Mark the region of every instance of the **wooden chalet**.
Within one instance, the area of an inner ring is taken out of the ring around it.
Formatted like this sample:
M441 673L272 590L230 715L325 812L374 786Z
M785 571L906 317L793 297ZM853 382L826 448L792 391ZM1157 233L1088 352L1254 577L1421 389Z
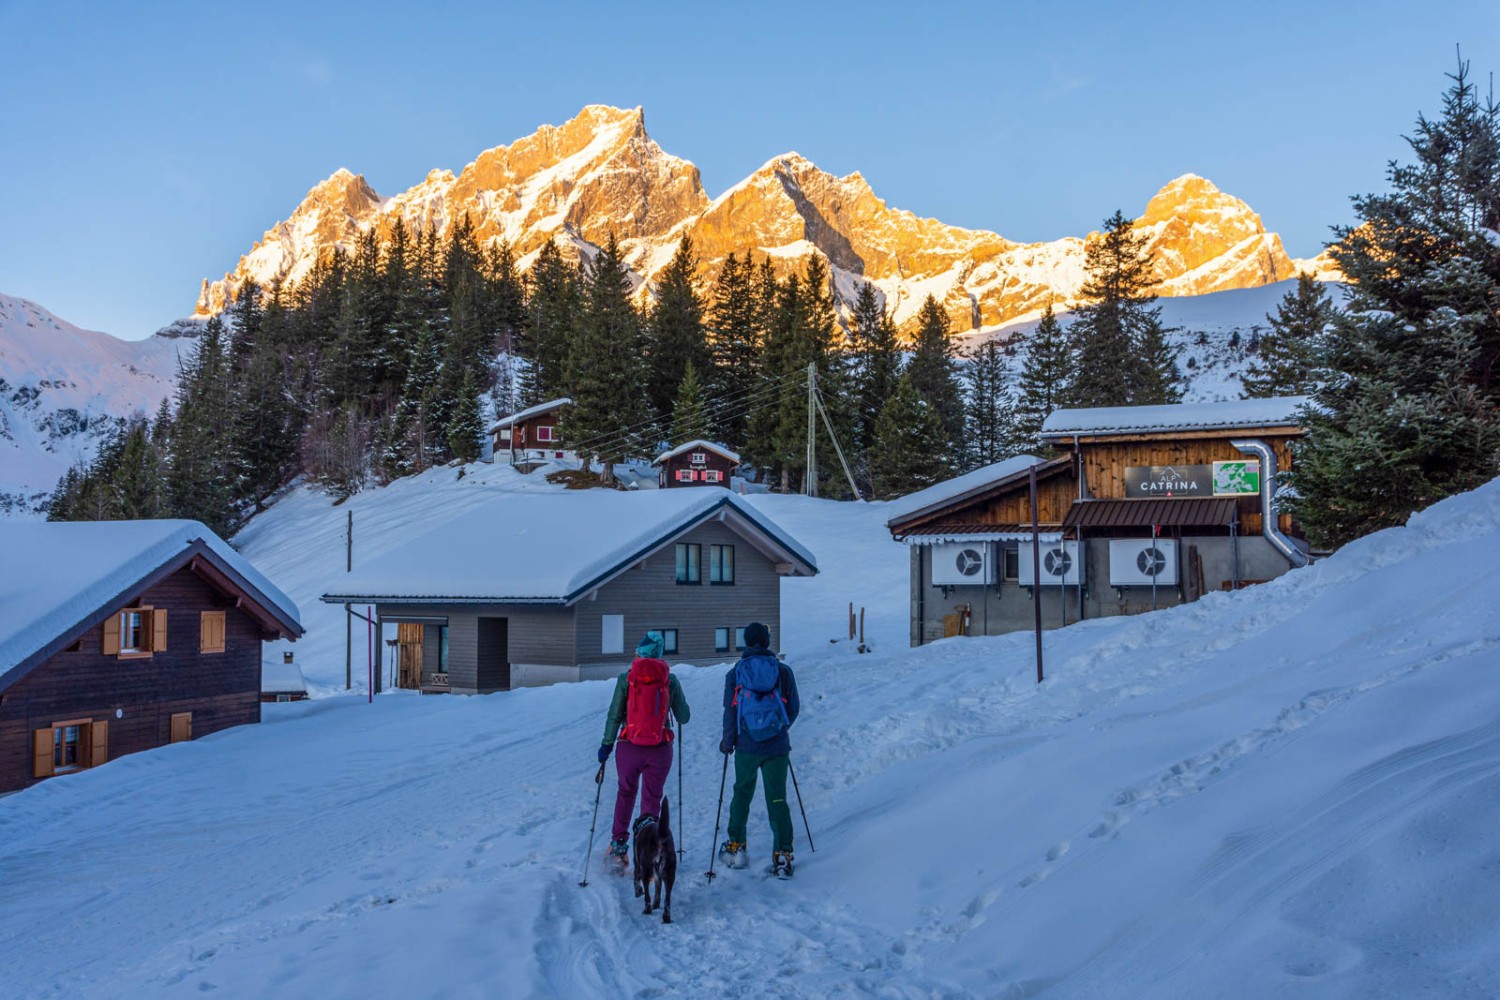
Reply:
M996 634L1034 626L1033 601L1041 601L1043 626L1057 627L1088 617L1137 613L1196 599L1208 590L1233 589L1272 578L1309 561L1308 546L1287 514L1268 516L1277 475L1292 463L1291 444L1304 433L1297 416L1305 397L1211 403L1063 410L1049 416L1041 435L1057 457L1042 461L1024 455L896 501L888 526L894 538L911 546L911 644L962 634ZM1034 466L1040 548L1033 559L1030 482Z
M297 607L225 543L198 521L160 521L0 523L0 550L6 557L6 572L0 579L0 792L16 790L53 776L98 766L113 758L260 720L262 642L302 635Z
M653 462L659 469L659 484L662 489L689 486L729 486L735 472L741 463L739 455L720 445L699 439L690 441L662 453Z
M481 694L564 681L611 677L630 663L637 640L649 630L661 633L668 662L714 663L733 658L743 646L743 629L751 620L765 623L779 642L782 578L817 574L813 555L763 513L727 489L622 492L605 490L503 496L433 529L334 582L322 601L371 607L380 642L376 643L376 691L387 685L433 693Z
M559 429L561 410L572 402L570 398L559 398L523 410L499 420L490 429L495 460L507 460L510 464L528 472L544 463L573 457L564 447Z

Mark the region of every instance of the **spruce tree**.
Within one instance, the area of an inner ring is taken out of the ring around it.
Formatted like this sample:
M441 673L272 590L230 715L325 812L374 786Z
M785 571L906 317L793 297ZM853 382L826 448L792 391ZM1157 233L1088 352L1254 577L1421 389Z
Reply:
M1332 255L1350 282L1347 303L1318 342L1319 377L1312 406L1303 415L1309 433L1297 448L1288 479L1295 490L1288 506L1315 544L1335 545L1404 521L1413 512L1447 496L1475 488L1500 473L1500 385L1494 374L1500 355L1500 201L1500 107L1482 100L1461 61L1436 121L1419 116L1415 133L1406 140L1416 160L1388 168L1389 193L1354 198L1360 224L1337 230Z
M613 479L613 464L641 454L655 440L650 431L650 413L645 391L642 322L630 300L632 282L613 233L586 268L583 279L582 307L571 340L566 364L567 394L573 402L564 412L561 431L564 439L585 462L597 457L603 465L606 482Z
M877 421L875 435L869 457L874 499L890 499L936 484L951 474L951 467L947 460L949 443L946 430L935 410L917 391L908 375L903 375Z
M111 498L110 518L128 520L161 518L168 515L162 457L152 440L145 419L138 418L130 421L113 462L108 488Z
M647 326L648 392L653 414L665 424L672 417L675 397L688 367L707 372L711 363L704 319L704 307L692 283L698 264L690 237L684 236L658 280Z
M1050 300L1041 321L1025 342L1026 353L1017 386L1014 429L1016 446L1024 450L1040 447L1040 429L1049 415L1060 407L1069 390L1073 359L1069 349L1069 339L1055 316Z
M855 445L861 452L871 446L874 436L874 428L880 412L893 393L902 371L902 360L894 321L877 298L873 284L862 282L858 291L851 318L851 328L854 363L854 393L858 409L858 426Z
M1336 311L1321 285L1309 273L1298 274L1296 287L1285 294L1274 314L1267 314L1271 332L1259 337L1252 335L1255 352L1242 377L1245 398L1264 398L1310 394L1315 387L1316 345Z
M911 358L906 371L914 389L929 403L943 426L948 442L946 457L950 463L961 452L964 414L962 396L949 333L949 321L946 313L930 294L924 301L917 318L917 328Z
M481 441L484 431L479 394L472 372L465 375L452 415L447 426L448 446L454 457L466 463L477 460L481 450Z
M978 346L971 354L964 374L968 390L965 402L965 435L968 467L977 467L992 464L1010 456L1017 436L1015 428L1015 405L1010 388L1010 376L1004 345L995 340L989 340Z
M520 405L530 407L566 395L565 365L570 352L576 317L581 305L579 278L554 241L549 240L542 247L528 277L529 294L527 298L526 345L525 350L527 365L520 379Z
M168 459L167 486L168 505L174 516L199 520L221 535L228 536L237 525L231 453L230 421L232 392L225 331L218 315L206 322L196 351L180 365L175 413Z
M737 451L745 449L750 412L754 407L756 391L763 388L763 337L754 284L753 264L749 256L742 262L731 252L722 263L714 288L709 323L709 337L712 362L705 379L714 437Z
M695 439L709 439L712 435L702 388L698 380L695 367L689 363L677 392L671 415L671 432L669 442L674 447Z
M434 456L434 423L432 419L433 400L438 390L440 366L431 326L424 322L418 329L406 364L407 376L393 420L392 436L383 459L388 475L397 476L425 470L432 463Z

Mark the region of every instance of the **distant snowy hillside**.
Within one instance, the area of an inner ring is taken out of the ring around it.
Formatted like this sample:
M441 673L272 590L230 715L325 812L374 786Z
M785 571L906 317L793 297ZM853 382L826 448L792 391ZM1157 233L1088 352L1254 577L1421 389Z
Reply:
M906 551L882 530L883 507L768 495L755 501L812 547L823 573L786 585L784 649L799 678L804 712L792 732L794 766L818 851L812 851L796 811L798 876L782 883L748 869L705 882L722 761L716 749L723 666L677 668L693 710L668 794L686 832L670 927L642 915L627 883L599 873L600 834L579 888L608 683L579 683L478 697L337 697L267 708L266 722L116 761L0 799L0 952L6 995L164 997L607 996L1404 998L1500 996L1500 628L1500 480L1260 587L1138 617L1094 620L1045 635L1047 682L1036 685L1030 634L905 646ZM342 565L342 510L303 494L246 533L244 550L304 608ZM536 481L443 470L416 482L356 497L356 559L494 491L542 488ZM310 614L305 662L326 682L344 631L335 618ZM871 607L876 652L861 656L843 639L848 602ZM756 865L768 858L764 807L754 804L748 846Z
M1252 336L1263 336L1271 329L1266 317L1276 312L1282 299L1297 286L1295 278L1257 287L1221 291L1201 295L1158 299L1164 325L1172 330L1167 342L1179 350L1178 366L1183 376L1184 402L1213 402L1240 398L1242 390L1241 376L1252 358ZM1009 340L1031 334L1039 320L1029 320L984 329L958 339L964 349L991 339ZM1322 285L1335 304L1342 305L1346 287L1333 281ZM1057 315L1064 328L1072 323L1072 313L1061 312Z
M134 411L152 414L175 385L178 353L195 342L184 338L197 324L169 327L175 336L157 335L137 342L77 328L28 300L0 294L0 515L32 516L70 465L91 459L102 438Z

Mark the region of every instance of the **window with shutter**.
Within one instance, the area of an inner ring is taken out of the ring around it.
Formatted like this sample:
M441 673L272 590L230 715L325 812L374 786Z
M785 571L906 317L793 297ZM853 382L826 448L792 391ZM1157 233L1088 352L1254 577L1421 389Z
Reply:
M115 652L121 659L150 657L157 648L164 650L166 646L166 611L147 606L122 609L114 618ZM111 646L110 630L107 624L106 628L105 649L107 654Z
M222 611L206 611L200 613L200 653L221 653L225 651L225 633L226 613Z

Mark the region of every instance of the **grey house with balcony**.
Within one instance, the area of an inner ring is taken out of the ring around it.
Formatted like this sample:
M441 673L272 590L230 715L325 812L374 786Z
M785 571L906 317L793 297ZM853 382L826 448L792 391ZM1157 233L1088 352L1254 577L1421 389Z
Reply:
M812 576L818 571L812 553L746 499L720 488L672 491L506 494L419 536L338 580L321 599L329 603L373 606L377 628L386 641L377 644L376 691L387 685L430 692L483 693L564 681L610 677L629 664L638 638L649 630L662 632L669 663L713 663L736 657L747 622L765 622L780 642L780 580L786 576Z

